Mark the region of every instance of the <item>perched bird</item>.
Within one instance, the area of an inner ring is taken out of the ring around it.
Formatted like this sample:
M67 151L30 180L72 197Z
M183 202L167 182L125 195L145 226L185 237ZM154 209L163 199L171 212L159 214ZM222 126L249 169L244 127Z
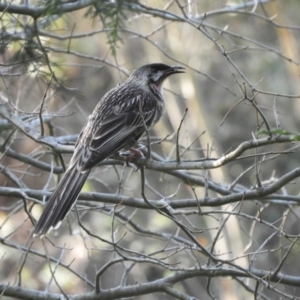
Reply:
M127 149L133 146L145 131L151 129L159 120L165 112L165 101L162 91L162 85L165 79L173 74L184 72L184 68L176 66L172 67L159 63L155 63L142 66L133 72L131 76L123 83L114 88L105 94L89 117L87 122L80 134L75 145L75 150L65 174L48 201L42 214L35 227L34 236L43 236L53 228L57 228L73 206L92 168L104 160L122 149Z

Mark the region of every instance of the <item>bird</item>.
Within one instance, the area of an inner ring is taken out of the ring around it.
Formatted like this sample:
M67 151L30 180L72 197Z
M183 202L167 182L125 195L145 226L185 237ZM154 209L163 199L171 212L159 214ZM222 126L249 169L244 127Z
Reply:
M104 160L124 149L130 149L146 131L150 130L161 118L165 112L165 101L162 88L163 82L171 75L185 72L183 67L179 66L170 66L160 63L151 63L143 66L137 69L130 75L126 81L116 86L105 94L96 106L79 135L75 145L74 152L66 171L63 177L50 197L35 227L33 237L39 236L43 237L53 229L57 229L60 225L75 203L82 188L92 168Z

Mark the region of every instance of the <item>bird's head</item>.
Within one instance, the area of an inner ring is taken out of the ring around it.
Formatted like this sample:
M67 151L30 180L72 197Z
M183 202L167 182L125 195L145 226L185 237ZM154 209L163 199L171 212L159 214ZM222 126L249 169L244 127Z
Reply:
M164 64L158 63L153 63L155 64L151 64L145 65L141 67L134 71L130 78L133 78L134 80L138 80L140 84L144 85L146 87L150 87L151 89L154 93L161 92L161 88L163 83L166 78L173 74L182 73L184 73L184 68L179 66L169 66Z

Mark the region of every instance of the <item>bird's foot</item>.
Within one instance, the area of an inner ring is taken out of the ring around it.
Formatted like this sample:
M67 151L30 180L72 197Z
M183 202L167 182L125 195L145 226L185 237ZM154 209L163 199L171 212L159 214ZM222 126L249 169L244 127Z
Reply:
M127 166L131 166L134 165L136 170L134 171L137 171L139 169L135 164L131 163L133 159L138 158L144 158L144 156L142 152L138 149L136 149L130 148L130 149L124 152L120 152L119 155L126 158L126 164Z

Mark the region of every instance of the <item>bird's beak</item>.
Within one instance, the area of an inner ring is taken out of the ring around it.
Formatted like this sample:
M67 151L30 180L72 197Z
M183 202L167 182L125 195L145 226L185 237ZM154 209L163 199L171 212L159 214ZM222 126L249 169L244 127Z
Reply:
M170 69L166 71L168 74L184 73L185 73L185 68L180 66L172 66L174 67L170 67Z
M174 74L180 73L184 73L185 72L184 69L186 68L179 66L171 66L173 67L169 67L164 70L160 72L159 77L153 80L156 82L157 86L161 86L164 80L170 76Z
M179 73L184 73L185 68L180 66L172 66L165 70L164 71L160 78L159 77L159 82L162 83L165 79L171 75Z

